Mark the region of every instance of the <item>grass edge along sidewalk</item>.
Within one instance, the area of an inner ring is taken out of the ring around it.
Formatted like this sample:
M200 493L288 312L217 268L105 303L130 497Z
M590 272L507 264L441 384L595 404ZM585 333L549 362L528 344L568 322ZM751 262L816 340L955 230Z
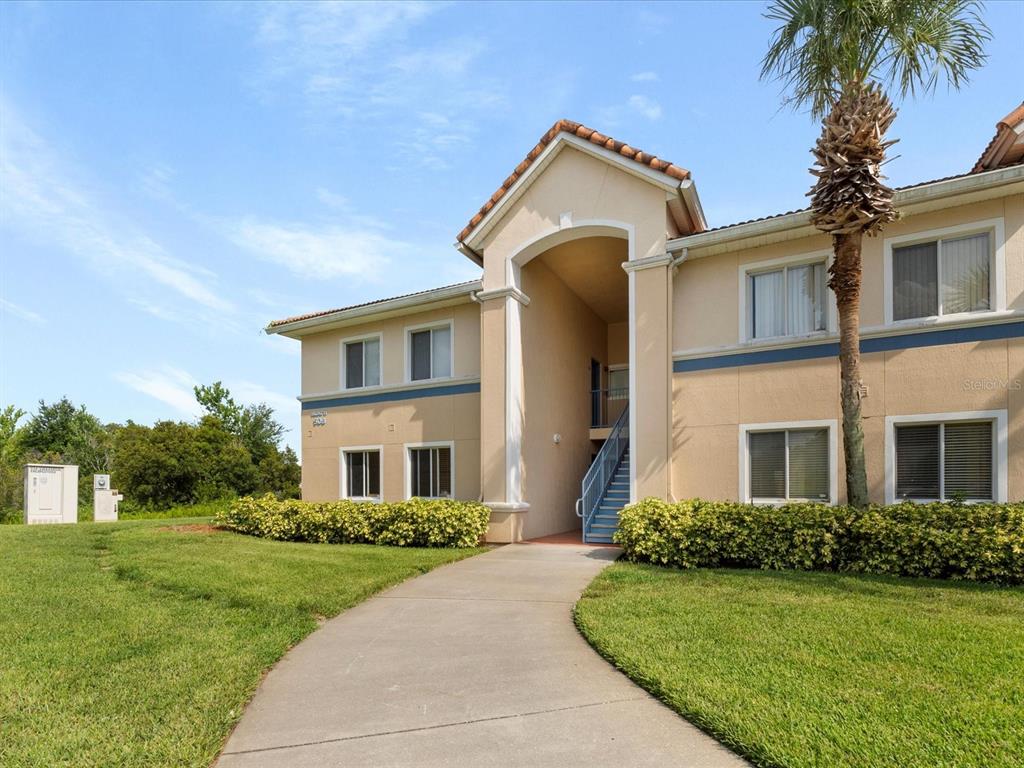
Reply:
M694 723L760 766L856 768L860 766L912 768L937 766L1011 768L1024 752L1024 678L1020 673L1024 649L1024 588L886 576L784 571L709 569L681 570L621 562L606 569L589 587L575 609L577 625L593 647L630 677Z
M329 617L400 581L483 550L402 548L365 545L319 545L270 541L215 530L202 518L61 526L0 526L0 649L0 763L9 768L28 766L209 766L266 671L291 647Z

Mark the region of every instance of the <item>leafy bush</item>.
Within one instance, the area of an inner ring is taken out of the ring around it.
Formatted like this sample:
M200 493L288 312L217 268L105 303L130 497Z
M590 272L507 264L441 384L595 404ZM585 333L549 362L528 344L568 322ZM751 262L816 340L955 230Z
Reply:
M443 547L471 547L477 545L487 530L490 517L489 509L481 503L441 499L415 498L397 503L381 503L345 500L333 502L306 502L295 500L280 500L270 493L260 498L247 497L237 500L215 518L217 524L240 533L280 540L322 543L365 543L398 546Z
M984 581L1012 584L1024 584L1024 504L903 503L889 506L872 506L864 510L810 503L796 503L774 506L692 500L672 504L655 499L646 499L621 511L616 539L629 559L683 568L724 567L842 571Z

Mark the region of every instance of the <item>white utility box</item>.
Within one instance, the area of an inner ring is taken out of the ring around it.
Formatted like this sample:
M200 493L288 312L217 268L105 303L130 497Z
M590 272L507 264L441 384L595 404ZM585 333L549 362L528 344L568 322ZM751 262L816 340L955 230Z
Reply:
M35 524L76 523L78 508L78 465L59 465L27 464L25 468L24 509L26 524Z
M94 522L107 522L118 521L118 502L124 499L115 489L110 488L110 476L106 474L94 474Z

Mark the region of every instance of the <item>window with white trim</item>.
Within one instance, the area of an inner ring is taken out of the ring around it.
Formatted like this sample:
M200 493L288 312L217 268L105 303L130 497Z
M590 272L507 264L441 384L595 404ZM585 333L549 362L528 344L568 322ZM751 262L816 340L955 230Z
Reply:
M826 282L826 265L823 261L794 265L786 265L775 269L749 272L747 276L748 336L752 339L758 339L809 334L826 330L828 317Z
M357 450L355 451L343 451L343 468L344 476L343 497L348 498L380 498L381 463L379 450Z
M428 498L447 498L452 496L452 450L450 446L410 448L408 453L410 486L410 496Z
M992 294L993 254L991 232L982 232L969 235L938 239L892 248L892 316L895 321L963 313L987 311L993 308Z
M747 436L748 464L749 468L748 494L752 502L768 502L790 500L828 501L830 497L830 444L828 427L803 429L788 429L765 431L748 431Z
M363 340L344 343L343 361L344 379L343 386L349 389L380 385L380 338L369 338Z
M409 368L411 381L452 377L452 333L450 323L436 327L412 331L409 334Z
M895 491L897 499L930 500L944 500L955 498L970 500L991 500L995 498L994 482L996 474L994 465L995 423L992 419L978 420L895 424Z

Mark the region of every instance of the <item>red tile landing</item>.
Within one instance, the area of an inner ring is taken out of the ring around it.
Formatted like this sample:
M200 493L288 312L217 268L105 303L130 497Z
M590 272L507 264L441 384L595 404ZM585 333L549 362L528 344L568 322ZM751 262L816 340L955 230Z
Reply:
M577 530L568 531L528 540L524 543L564 545L578 545L582 544L582 529L575 529ZM613 547L617 546L612 544L595 543L588 546Z

